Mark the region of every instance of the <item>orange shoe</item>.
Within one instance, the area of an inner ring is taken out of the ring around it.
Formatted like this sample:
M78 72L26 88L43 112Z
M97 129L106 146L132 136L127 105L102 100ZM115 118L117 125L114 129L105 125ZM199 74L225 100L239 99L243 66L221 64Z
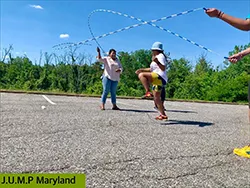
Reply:
M151 98L153 98L153 94L150 92L146 92L146 93L143 97L142 95L142 99Z
M157 116L155 119L158 120L168 120L168 116L162 115Z

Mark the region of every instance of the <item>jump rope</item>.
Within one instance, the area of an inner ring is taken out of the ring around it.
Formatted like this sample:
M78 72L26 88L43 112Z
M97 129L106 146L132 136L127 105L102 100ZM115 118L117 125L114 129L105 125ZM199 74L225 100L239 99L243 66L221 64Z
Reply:
M88 45L88 42L95 41L98 46L102 51L103 54L107 55L107 54L101 46L99 42L97 40L120 32L141 26L147 24L152 26L169 33L190 43L198 47L211 53L213 53L219 56L221 56L221 55L204 46L199 44L168 29L166 29L162 27L155 24L153 23L180 16L194 12L200 10L208 10L205 8L197 8L190 10L186 11L175 14L157 19L151 20L149 21L145 21L139 18L137 18L133 16L110 10L102 9L97 9L91 12L88 17L88 27L91 34L92 38L88 39L84 41L81 41L77 43L64 43L53 46L53 48L58 50L63 49L74 46L83 45ZM99 36L95 37L90 24L90 19L93 14L99 12L103 12L110 13L121 16L129 18L141 22L141 23L125 27ZM223 58L228 59L228 56Z
M196 8L198 9L194 9L182 12L168 16L153 20L147 21L145 21L139 18L118 12L110 10L102 9L98 9L91 12L88 17L88 27L92 37L94 37L83 41L81 41L77 43L63 43L53 46L53 48L59 50L75 46L82 45L89 45L88 42L95 41L96 43L105 55L107 54L103 49L97 40L120 32L134 28L147 24L152 26L169 33L186 41L202 49L220 56L222 56L206 47L201 45L174 32L164 28L155 24L154 23L179 16L191 13L200 10L208 10L205 8ZM122 16L139 21L140 23L125 27L108 33L95 37L90 24L90 19L93 14L98 12L105 12L114 14ZM223 58L228 59L228 56ZM150 119L151 119L149 115L147 114Z

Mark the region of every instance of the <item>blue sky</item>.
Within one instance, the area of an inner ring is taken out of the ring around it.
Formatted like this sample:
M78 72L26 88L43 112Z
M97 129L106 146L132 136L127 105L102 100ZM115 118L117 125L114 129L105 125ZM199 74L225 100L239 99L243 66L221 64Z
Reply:
M96 9L108 9L125 13L146 20L158 19L159 18L191 9L203 7L215 7L235 17L244 18L250 13L250 1L233 0L217 1L213 0L207 1L182 1L178 0L172 1L71 1L61 1L57 0L51 1L9 1L1 1L1 49L8 47L9 43L14 45L14 56L26 54L32 61L39 59L40 51L47 52L53 52L52 46L66 42L77 42L92 38L88 28L87 18L90 12ZM141 49L150 49L153 42L158 41L162 42L166 52L170 52L172 58L179 58L184 57L195 63L195 59L202 53L206 53L209 60L216 66L222 64L224 56L228 56L228 52L233 50L235 45L243 45L250 42L250 33L238 30L218 19L208 17L202 10L196 12L155 23L156 24L177 33L202 45L222 55L221 56L208 52L181 39L168 33L148 25L141 26L136 28L106 37L98 40L102 46L107 52L110 48L114 48L118 51L125 51L129 52ZM96 36L128 26L139 23L138 21L107 13L98 12L91 17L91 24L93 31ZM90 45L82 45L78 51L84 52L96 56L96 44L93 40ZM70 36L65 38L60 38L61 33Z

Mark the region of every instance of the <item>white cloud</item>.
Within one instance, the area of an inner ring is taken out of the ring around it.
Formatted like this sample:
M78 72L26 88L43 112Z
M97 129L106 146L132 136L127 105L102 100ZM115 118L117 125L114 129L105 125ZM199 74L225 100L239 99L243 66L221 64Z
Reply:
M60 34L60 38L69 38L69 35L67 34Z
M37 9L43 9L43 7L39 5L30 5L30 7Z

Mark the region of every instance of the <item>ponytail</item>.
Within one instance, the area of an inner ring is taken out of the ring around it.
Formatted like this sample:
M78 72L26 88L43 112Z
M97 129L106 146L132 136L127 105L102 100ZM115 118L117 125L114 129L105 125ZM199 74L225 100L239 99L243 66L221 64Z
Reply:
M170 57L165 54L164 51L161 51L161 52L164 56L166 59L167 64L170 64L171 62L171 61Z
M166 59L167 64L168 66L171 62L171 58L165 54L163 50L156 50L160 53L163 54Z

